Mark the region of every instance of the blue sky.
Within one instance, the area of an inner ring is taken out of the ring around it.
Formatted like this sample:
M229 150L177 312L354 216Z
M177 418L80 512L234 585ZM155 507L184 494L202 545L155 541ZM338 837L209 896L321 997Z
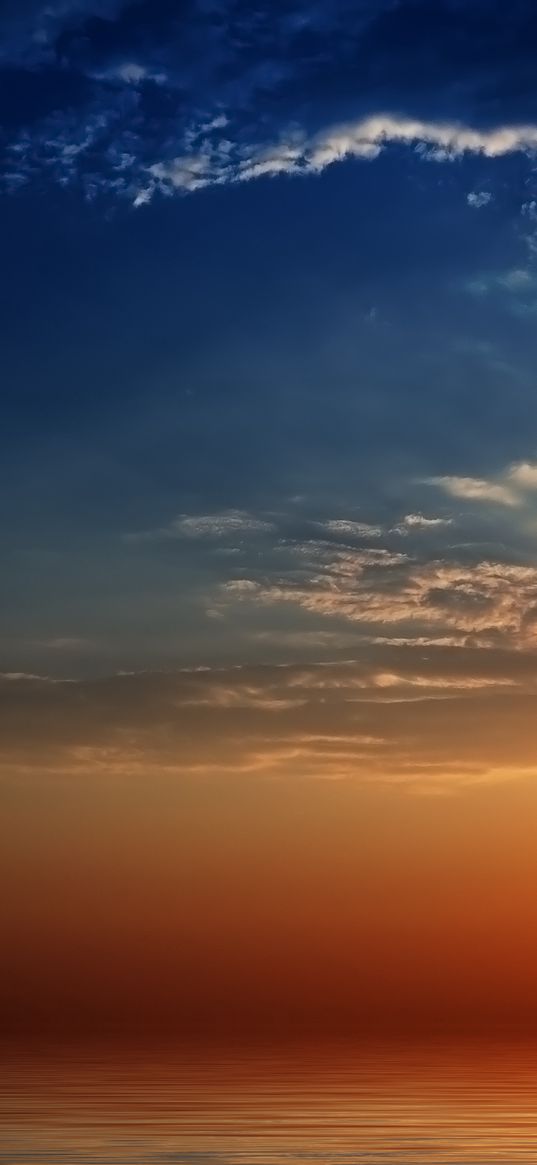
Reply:
M537 481L535 370L537 293L537 113L533 73L537 20L532 4L333 0L268 5L226 0L3 4L1 11L3 412L0 504L4 547L1 642L4 673L71 679L132 670L322 663L368 658L383 649L457 651L473 675L476 651L532 652L537 588L534 515Z

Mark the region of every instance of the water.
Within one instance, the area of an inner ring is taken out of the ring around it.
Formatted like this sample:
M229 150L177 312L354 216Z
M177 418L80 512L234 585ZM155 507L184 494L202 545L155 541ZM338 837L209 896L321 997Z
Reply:
M207 1165L315 1165L454 1165L537 1162L537 1048L502 1046L422 1049L405 1047L321 1048L230 1053L179 1051L159 1053L130 1049L128 1053L102 1051L10 1052L5 1054L1 1100L0 1164L9 1165L101 1163Z

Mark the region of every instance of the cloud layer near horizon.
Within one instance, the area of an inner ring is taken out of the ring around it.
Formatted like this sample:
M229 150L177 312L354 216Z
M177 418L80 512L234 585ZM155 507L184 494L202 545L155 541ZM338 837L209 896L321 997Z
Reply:
M385 642L363 648L360 660L306 665L211 668L171 673L140 673L92 681L58 682L20 675L0 676L1 753L0 772L7 785L36 779L145 780L165 778L196 780L323 779L408 785L416 793L444 792L477 784L507 780L537 774L532 728L537 694L537 654L446 646L424 647Z

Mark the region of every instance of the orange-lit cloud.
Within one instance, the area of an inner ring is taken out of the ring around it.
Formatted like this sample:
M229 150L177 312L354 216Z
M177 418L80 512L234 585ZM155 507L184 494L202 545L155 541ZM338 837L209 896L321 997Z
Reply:
M361 624L415 629L417 635L429 634L432 642L437 635L457 634L462 642L469 638L493 645L503 641L512 646L531 646L537 643L535 624L537 613L537 567L485 560L469 565L446 560L421 561L386 549L356 549L311 543L297 550L302 570L284 574L276 581L237 580L224 585L224 596L265 605L292 603L311 613Z

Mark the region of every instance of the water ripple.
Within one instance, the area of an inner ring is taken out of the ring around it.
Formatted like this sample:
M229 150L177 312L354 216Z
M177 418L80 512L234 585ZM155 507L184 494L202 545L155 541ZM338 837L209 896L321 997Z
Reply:
M1 1092L0 1165L118 1165L294 1165L462 1165L537 1162L537 1048L501 1047L468 1049L320 1048L291 1052L272 1051L228 1054L179 1052L157 1054L139 1050L128 1053L56 1051L31 1055L20 1050L4 1054L7 1067Z

